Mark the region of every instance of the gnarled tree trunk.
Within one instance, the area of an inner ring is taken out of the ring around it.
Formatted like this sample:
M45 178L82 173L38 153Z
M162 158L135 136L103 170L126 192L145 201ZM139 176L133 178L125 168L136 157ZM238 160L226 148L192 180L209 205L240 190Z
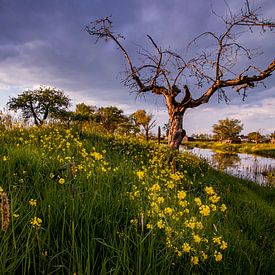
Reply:
M175 113L172 115L170 115L169 122L168 144L169 147L175 149L179 149L179 145L180 146L183 139L186 134L186 132L183 128L183 118L184 112L178 112L180 113Z

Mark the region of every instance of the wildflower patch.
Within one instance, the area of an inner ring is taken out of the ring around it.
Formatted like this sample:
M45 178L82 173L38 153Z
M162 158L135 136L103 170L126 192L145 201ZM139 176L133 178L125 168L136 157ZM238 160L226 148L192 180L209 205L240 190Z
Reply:
M188 258L192 265L198 265L202 262L212 259L216 262L222 261L224 251L228 246L227 242L217 232L213 230L213 218L218 215L222 216L226 209L226 205L221 203L221 198L212 186L206 186L199 197L192 187L193 183L186 175L184 171L175 171L173 163L169 165L163 150L150 150L150 159L148 165L141 170L136 171L136 180L129 195L133 202L137 204L137 208L139 212L137 215L144 216L147 230L157 233L162 232L161 236L166 247L180 257L184 256Z

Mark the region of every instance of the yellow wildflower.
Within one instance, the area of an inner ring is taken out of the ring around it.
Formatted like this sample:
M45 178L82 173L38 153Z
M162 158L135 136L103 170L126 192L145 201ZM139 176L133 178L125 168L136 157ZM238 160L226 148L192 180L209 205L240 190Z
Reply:
M199 209L200 210L200 214L204 216L208 216L210 213L210 207L206 205L201 205Z
M150 223L147 223L146 228L148 229L152 229L153 227L154 226Z
M155 192L159 192L161 188L160 188L159 184L155 184L149 189L154 192L155 190Z
M159 220L157 223L158 228L162 229L163 228L165 227L163 220Z
M220 261L222 260L222 256L221 252L219 252L215 251L214 253L215 261L219 262Z
M186 200L182 201L183 200L179 201L179 205L182 207L186 207L188 204L188 202Z
M182 248L184 252L189 253L191 249L191 247L188 243L184 243L182 247Z
M204 260L207 260L208 259L208 255L203 251L201 251L201 254Z
M64 178L60 178L58 182L59 184L63 185L65 183L65 179Z
M197 197L194 199L194 200L197 205L200 206L202 205L201 199Z
M162 218L165 216L164 212L162 211L161 210L158 214L159 217Z
M3 156L3 161L7 161L8 159L8 157L7 156Z
M137 219L134 219L130 220L130 223L133 225L137 225L138 224L138 220Z
M203 229L203 225L202 222L196 222L196 225L197 229Z
M176 181L179 181L180 180L180 176L177 174L170 174L170 178Z
M216 194L213 188L214 187L205 187L205 189L204 189L207 194L211 196L212 195Z
M92 152L91 154L92 158L93 156L95 160L100 160L104 157L99 153L95 152ZM85 151L84 153L86 153Z
M201 241L201 237L199 235L195 234L194 236L193 234L193 239L195 243L200 243Z
M31 219L30 223L34 228L38 228L39 229L40 228L42 223L42 219L38 218L39 217L35 217Z
M165 199L162 197L158 197L157 199L157 203L160 204L164 203Z
M167 207L164 209L164 213L167 215L171 215L173 213L173 209L169 207Z
M199 258L196 256L192 256L191 259L191 263L194 265L198 265L199 261Z
M166 185L168 189L172 189L176 186L175 185L172 181L168 181Z
M177 256L180 257L182 256L182 252L178 250L175 251Z
M144 178L145 174L145 172L143 171L137 171L136 174L139 180L142 180Z
M177 196L179 199L185 199L186 195L186 192L184 191L178 191Z
M190 229L194 229L196 224L194 221L188 221L188 219L185 223L186 227L189 227Z
M37 206L37 200L35 199L30 199L28 203L29 205L33 206Z
M224 204L223 203L220 207L220 210L223 212L225 212L227 209L226 205Z
M217 209L216 205L215 204L211 204L210 206L212 210L212 211L216 211Z
M220 199L220 197L216 195L214 195L210 197L209 200L213 203L217 203Z
M223 250L227 249L228 245L225 241L222 241L220 248Z
M215 244L221 245L221 237L213 237L212 239Z

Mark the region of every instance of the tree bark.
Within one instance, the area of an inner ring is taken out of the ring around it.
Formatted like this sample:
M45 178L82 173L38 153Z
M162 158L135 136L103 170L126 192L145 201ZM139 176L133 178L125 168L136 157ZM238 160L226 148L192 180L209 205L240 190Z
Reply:
M186 131L183 128L183 119L184 111L182 114L181 112L173 115L168 115L170 116L169 121L170 121L168 137L168 146L171 148L178 150L185 135L186 135Z

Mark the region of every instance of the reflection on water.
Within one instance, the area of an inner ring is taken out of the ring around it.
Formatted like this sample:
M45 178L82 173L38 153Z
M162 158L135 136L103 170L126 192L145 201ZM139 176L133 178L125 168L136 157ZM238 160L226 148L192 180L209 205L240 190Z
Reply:
M222 170L230 174L243 178L249 179L254 181L260 184L266 184L266 175L271 172L275 172L275 159L267 158L253 155L249 154L230 154L218 153L210 149L193 148L183 147L182 145L181 150L189 152L204 159L213 167L217 169Z
M214 167L216 167L221 170L225 170L226 168L231 167L237 168L240 158L237 154L231 154L215 153L215 151L212 155L212 163Z

